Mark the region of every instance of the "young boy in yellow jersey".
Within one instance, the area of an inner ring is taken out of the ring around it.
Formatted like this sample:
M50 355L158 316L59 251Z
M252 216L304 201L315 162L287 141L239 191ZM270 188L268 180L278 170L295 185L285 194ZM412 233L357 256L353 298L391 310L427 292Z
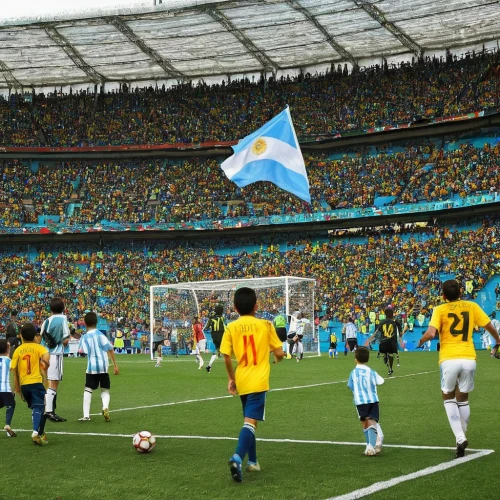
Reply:
M255 317L257 309L257 301L255 292L252 288L243 287L236 291L234 297L234 306L241 317L227 326L221 344L220 351L223 355L228 376L228 391L233 395L239 394L242 402L243 409L244 423L239 435L238 444L235 453L228 462L232 478L237 482L242 482L242 463L248 452L247 471L260 471L260 466L257 460L255 433L258 421L264 421L266 393L269 389L270 359L270 352L274 353L276 362L281 361L285 355L282 348L283 343L278 337L272 323ZM237 362L237 367L235 372L231 358L233 352Z
M41 338L33 324L27 323L21 327L21 335L23 340L23 344L17 348L11 362L11 369L14 373L15 387L16 392L32 411L32 419L33 425L32 440L35 444L44 446L48 444L44 430L45 426L46 418L44 414L46 389L43 382L46 378L46 371L50 364L50 356L48 350L39 343Z
M438 334L440 339L440 349L439 358L441 377L441 387L445 408L450 426L456 438L456 458L463 457L468 443L466 433L470 418L470 410L468 400L468 393L474 389L474 376L476 368L476 355L473 342L473 332L475 325L485 328L495 340L498 346L500 339L497 331L486 314L477 303L460 299L461 292L459 283L455 280L448 280L443 283L442 291L445 303L435 307L427 330L420 339L417 347L421 347L426 342L432 339Z

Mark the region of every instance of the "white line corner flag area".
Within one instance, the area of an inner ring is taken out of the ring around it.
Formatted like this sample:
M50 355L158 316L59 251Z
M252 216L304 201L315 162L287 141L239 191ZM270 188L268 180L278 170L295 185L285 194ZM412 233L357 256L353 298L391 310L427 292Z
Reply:
M288 106L286 109L253 133L241 140L237 145L233 146L234 154L223 162L221 166L227 177L241 188L258 181L268 181L293 194L310 204L311 202L308 179L304 162L293 126Z

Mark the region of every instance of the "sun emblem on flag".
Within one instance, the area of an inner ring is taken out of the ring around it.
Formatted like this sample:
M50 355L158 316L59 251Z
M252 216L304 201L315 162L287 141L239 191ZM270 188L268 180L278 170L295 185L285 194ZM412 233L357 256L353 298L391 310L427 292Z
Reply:
M263 154L267 149L267 142L262 138L258 138L252 145L251 150L253 154L259 155Z

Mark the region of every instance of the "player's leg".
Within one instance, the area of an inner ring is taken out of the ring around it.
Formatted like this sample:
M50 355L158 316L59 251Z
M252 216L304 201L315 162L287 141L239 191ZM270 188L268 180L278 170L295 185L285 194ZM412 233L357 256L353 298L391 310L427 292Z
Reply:
M441 376L441 387L444 406L451 429L455 437L457 448L467 442L467 441L461 422L460 414L457 403L456 395L458 378L461 370L461 360L447 360L442 362L440 366Z
M110 421L109 409L110 405L110 378L108 373L99 374L99 382L101 389L102 411L103 416L106 422Z
M303 345L301 339L298 339L297 344L297 361L298 361L302 360L303 356Z
M47 445L48 443L46 439L44 428L45 427L46 417L44 412L45 408L44 401L46 394L45 387L40 383L38 384L31 384L20 387L24 398L29 407L32 411L32 422L33 426L32 433L32 440L35 444L43 446Z
M77 420L83 422L91 420L90 415L91 402L92 398L93 390L97 390L99 382L97 374L92 374L86 373L85 385L83 399L83 417Z
M6 392L4 393L0 393L0 408L6 407L6 419L4 429L9 437L16 437L17 435L11 428L12 419L14 414L16 404L15 401L14 396L12 392Z
M388 375L392 375L393 374L393 370L394 354L392 353L387 353L388 361L388 366L389 372L388 370Z
M455 394L460 417L460 421L464 435L466 434L470 418L470 408L468 399L468 395L474 388L474 379L476 367L476 361L472 360L462 360L462 369L458 378L458 382ZM456 454L457 458L463 457L465 453L465 449L468 445L468 442L466 438L465 442L459 443L457 441L457 447Z
M157 361L155 365L155 367L161 367L162 363L162 353L163 353L161 344L159 344L157 351Z
M214 350L210 359L208 366L207 365L206 370L209 374L210 373L212 365L220 354L220 344L218 345L214 344Z
M255 433L257 425L257 420L264 420L266 392L261 392L241 396L244 418L244 423L239 435L238 442L235 453L229 461L231 475L235 481L242 482L242 463L247 453L249 457L248 461L247 469L256 471L260 469L257 459Z
M45 411L47 418L55 422L65 422L66 420L55 413L57 398L57 392L59 383L62 379L63 371L63 355L58 355L50 354L50 365L47 372L47 378L49 383L49 387L47 391L45 405Z
M206 341L207 340L202 340L197 343L197 360L199 363L199 369L201 369L204 365L204 361L201 355L201 353L205 351Z

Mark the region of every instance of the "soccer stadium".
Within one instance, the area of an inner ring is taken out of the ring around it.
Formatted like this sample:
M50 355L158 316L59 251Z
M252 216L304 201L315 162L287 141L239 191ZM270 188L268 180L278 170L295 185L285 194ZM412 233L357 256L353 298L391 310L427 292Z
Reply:
M0 432L0 446L4 469L0 500L47 499L315 499L498 499L494 481L498 471L496 432L500 315L500 5L497 0L67 0L38 2L30 0L0 7Z

